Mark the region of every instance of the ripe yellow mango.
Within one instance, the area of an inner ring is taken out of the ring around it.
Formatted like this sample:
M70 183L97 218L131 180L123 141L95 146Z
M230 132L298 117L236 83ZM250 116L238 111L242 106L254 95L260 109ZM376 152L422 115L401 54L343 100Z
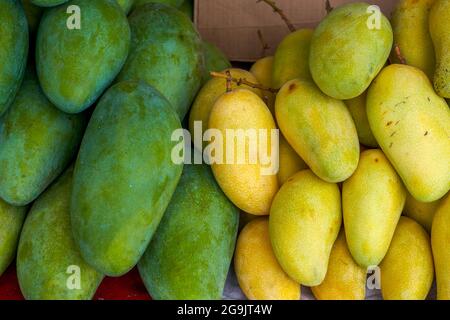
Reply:
M307 169L308 167L304 161L295 151L289 144L284 137L280 136L279 145L279 162L278 181L280 186L283 184L291 177L299 171Z
M278 189L278 183L276 173L268 174L269 168L274 163L265 164L261 156L262 150L259 145L266 143L267 156L271 154L273 148L271 136L272 130L276 130L275 122L268 108L258 95L247 89L236 89L220 96L212 108L209 120L209 129L216 129L221 133L222 141L214 141L209 147L217 153L214 143L223 150L221 159L222 163L216 163L212 158L212 169L217 182L228 197L237 207L248 213L256 215L268 215L273 198ZM241 130L247 133L247 130L265 131L267 140L248 138L243 141L235 136L229 136L226 131L231 130ZM257 160L252 163L251 145L256 142ZM234 150L234 157L228 161L228 151ZM244 154L245 158L243 162L239 163L239 154Z
M278 125L287 141L308 165L314 173L327 182L342 182L352 175L357 166L360 152L357 132L350 113L343 102L329 97L322 93L313 82L296 79L286 83L277 95L275 108Z
M434 277L434 270L430 239L428 233L415 221L406 217L401 217L395 232L389 249L384 259L380 265L381 273L381 288L383 299L388 300L425 300L431 288Z
M353 259L348 249L345 236L345 232L341 231L333 246L330 256L327 274L324 281L318 286L312 287L312 291L317 300L365 300L366 275L366 269L359 266Z
M432 240L432 247L436 272L437 294L437 300L450 300L450 252L449 248L450 238L450 195L447 195L445 199L442 202L436 213L433 221L431 238Z
M273 63L274 57L271 56L260 59L253 64L250 71L256 78L260 84L268 88L272 87L272 75ZM262 91L263 97L272 114L274 114L275 94L269 91Z
M414 220L424 227L430 233L434 216L441 202L441 199L439 200L427 203L418 201L408 192L407 194L404 211L404 215Z
M203 132L207 131L210 113L216 101L222 94L226 92L226 80L222 78L212 78L201 89L196 97L191 109L189 119L189 129L192 136L195 137L195 130L194 122L201 122ZM245 70L239 69L226 69L224 72L229 70L233 77L239 79L245 79L251 82L259 84L256 78L252 73ZM243 85L239 88L247 89L262 97L262 92L258 89L256 89ZM193 142L196 149L202 150L202 139L196 140L195 138ZM237 88L238 84L232 83L232 88Z
M450 190L450 110L445 100L438 96L434 91L430 81L422 71L414 67L403 65L390 65L383 70L373 83L368 93L367 102L367 113L372 132L386 155L402 179L410 193L418 200L424 202L432 202L441 198Z
M436 67L434 79L434 86L437 93L441 96L446 98L450 98L450 35L449 31L450 21L450 1L446 0L436 0L435 4L432 7L429 18L430 24L430 31L434 46L436 55Z
M400 0L393 13L391 21L394 35L394 43L399 46L402 55L405 59L407 64L418 68L425 72L431 80L433 78L436 64L434 48L429 29L429 14L432 6L436 0ZM396 63L400 63L397 54L393 51L391 58Z
M346 236L350 252L357 263L364 267L376 266L381 262L387 251L405 203L406 191L399 177L383 153L379 150L374 149L363 152L357 169L351 178L344 182L342 191L343 213Z
M331 249L338 235L342 221L340 192L338 186L324 181L315 176L310 170L305 170L296 174L285 183L275 197L271 208L269 222L271 243L276 257L283 269L291 278L305 286L316 286L322 283L327 272Z
M236 248L234 259L234 267L240 287L248 299L253 300L299 300L301 295L301 290L300 285L290 278L283 270L276 259L272 249L269 233L269 222L267 218L259 218L247 224L241 232L238 238Z
M291 33L284 38L277 48L274 58L273 67L272 85L275 89L279 89L287 82L297 78L309 80L312 79L309 67L309 59L311 40L314 31L311 29L302 29Z

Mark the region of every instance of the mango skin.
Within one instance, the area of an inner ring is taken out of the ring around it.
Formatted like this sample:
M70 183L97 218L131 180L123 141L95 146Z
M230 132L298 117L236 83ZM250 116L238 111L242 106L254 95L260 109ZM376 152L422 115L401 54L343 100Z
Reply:
M324 95L312 82L296 79L286 83L277 95L275 108L278 125L287 141L308 165L314 173L327 182L341 182L350 177L357 167L360 153L358 137L356 129L350 113L343 102Z
M278 183L276 173L266 176L262 170L269 167L262 164L259 158L256 164L250 163L249 158L250 147L247 138L245 144L245 159L244 164L237 164L236 157L240 152L235 143L235 158L232 165L225 162L227 146L231 144L226 134L226 129L237 130L265 130L267 138L267 154L271 155L271 149L277 147L270 144L272 130L276 130L275 122L268 108L258 95L246 89L236 89L220 96L212 108L209 120L209 129L216 129L220 131L223 138L222 147L224 159L223 164L211 163L212 171L219 185L230 200L239 208L248 213L256 215L268 215L273 198L278 190Z
M267 88L272 88L272 73L274 57L270 56L269 57L265 57L258 60L251 67L250 71L256 78L260 84ZM274 105L275 107L275 94L269 91L262 91L264 101L273 115L275 114Z
M186 165L177 188L154 237L138 265L141 276L152 298L158 300L216 300L221 299L235 246L238 227L239 211L225 196L215 181L210 168L206 165Z
M384 300L425 300L432 286L434 277L434 269L430 238L427 232L415 221L406 217L401 217L395 232L389 249L385 257L380 265L381 273L381 287L382 295Z
M363 94L353 99L347 100L345 102L351 114L355 124L357 130L360 143L366 146L375 148L378 147L378 143L373 135L368 121L366 109L366 104L367 92L364 92Z
M185 116L194 98L202 83L205 67L201 39L194 26L187 16L171 6L155 3L149 3L137 7L129 17L129 21L132 33L130 54L121 72L118 77L118 81L131 80L143 80L157 89L169 100L181 119Z
M436 0L401 0L397 5L392 15L391 19L394 36L394 43L399 46L402 55L405 59L407 64L418 68L425 72L430 79L433 79L436 65L435 53L433 44L429 30L429 16L431 8ZM397 55L394 50L391 55L391 58L394 63L400 63Z
M431 236L433 254L436 274L437 292L437 300L450 300L450 253L448 245L450 241L450 195L448 195L443 200L435 215L433 222Z
M215 72L219 72L226 69L231 68L231 63L222 51L217 47L213 44L205 41L202 42L203 47L203 51L205 59L205 63L206 65L204 79L205 82L212 78L209 73L213 71Z
M309 66L309 60L311 41L314 30L310 29L302 29L291 33L284 38L279 45L274 56L273 66L272 83L273 88L278 89L282 87L288 81L299 78L306 80L311 80L312 78Z
M247 224L241 232L238 239L234 259L234 267L240 287L248 299L253 300L299 300L301 296L301 290L300 285L290 278L283 270L276 259L271 246L269 231L269 222L267 218L258 218Z
M16 255L16 251L23 223L25 219L27 211L27 207L18 207L12 206L0 199L0 277L14 259Z
M28 71L20 90L13 104L0 120L0 185L0 197L12 205L21 206L29 204L39 196L51 183L54 179L58 177L76 153L84 132L86 120L84 115L71 115L63 113L50 103L40 89L36 76L32 71Z
M317 300L365 300L366 276L367 276L365 268L359 266L353 259L348 249L344 231L342 230L335 242L331 251L327 273L324 281L318 286L310 288Z
M388 19L380 12L380 29L369 29L368 24L374 16L374 12L368 12L369 4L363 3L350 3L333 9L316 28L311 41L310 60L310 71L315 82L324 93L334 98L344 100L355 98L364 92L385 64L390 54L393 42L393 32Z
M17 0L5 0L0 2L0 21L1 21L0 36L0 117L3 115L13 102L23 79L26 66L29 44L29 37L28 32L27 19L21 3Z
M41 17L44 9L31 3L31 0L21 0L27 19L29 28L29 33L34 35L36 32L38 28Z
M367 102L367 115L373 133L380 146L402 179L408 190L417 200L424 202L433 202L443 197L450 190L450 168L448 159L450 159L450 110L445 100L438 96L434 91L429 79L421 70L410 66L402 65L390 65L381 72L372 85L368 93Z
M125 14L115 0L71 0L70 5L79 5L81 12L81 30L70 30L67 26L68 16L67 11L67 5L55 7L47 10L42 17L36 41L36 64L38 75L42 89L52 103L65 113L80 113L92 105L112 82L123 66L127 57L130 45L130 29Z
M60 5L65 3L69 1L70 0L30 0L34 5L42 7L52 7Z
M450 45L450 36L448 32L450 17L450 2L447 0L436 0L435 4L432 7L429 18L430 24L430 31L434 46L436 55L436 69L434 79L434 86L437 93L441 96L446 98L450 98L450 54L448 49Z
M290 178L298 172L309 168L304 161L295 151L288 143L284 137L280 136L279 147L279 169L277 177L278 177L278 181L280 186L282 185Z
M19 243L17 259L17 273L21 291L25 298L29 300L88 300L92 298L103 277L103 276L87 264L82 258L78 248L73 239L70 218L70 201L72 186L73 167L70 167L33 205L25 222ZM69 266L76 266L80 267L81 283L81 289L70 290L67 285L69 278L73 273L67 272Z
M316 286L322 283L326 275L331 250L340 230L342 220L340 191L337 185L326 182L318 178L309 170L305 170L296 174L285 183L275 197L271 208L269 222L271 243L276 257L285 272L295 281L306 286Z
M116 0L125 13L126 14L128 14L130 11L134 3L134 0Z
M171 140L172 133L181 127L180 121L167 100L155 89L143 82L130 81L117 84L108 90L102 98L94 111L82 142L75 168L71 208L71 219L75 241L80 248L83 258L91 265L104 274L112 276L120 276L129 271L140 259L152 237L174 192L182 171L182 165L174 164L171 159L171 152L175 145Z
M430 234L434 217L434 216L441 203L442 200L440 199L436 201L427 203L416 200L412 195L408 193L406 199L404 211L404 215L414 220L424 227Z
M363 152L357 169L350 179L344 182L342 191L343 213L346 236L349 249L356 262L363 267L377 266L381 262L387 251L403 209L406 197L406 191L401 180L381 150L374 149Z
M135 0L134 8L135 7L141 6L148 3L159 3L169 5L174 7L177 8L181 6L184 0Z

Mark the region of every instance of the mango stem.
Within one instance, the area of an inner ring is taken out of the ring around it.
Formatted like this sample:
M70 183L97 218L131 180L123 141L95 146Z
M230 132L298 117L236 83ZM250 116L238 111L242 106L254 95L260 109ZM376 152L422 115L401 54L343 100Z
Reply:
M402 64L406 65L407 63L406 59L404 57L401 52L401 50L398 44L395 44L394 50L395 48L395 53L401 64Z
M291 32L295 32L296 30L295 26L293 25L281 9L276 5L275 1L269 0L257 0L256 2L258 3L263 2L267 4L271 7L272 7L273 11L280 15L280 16L282 19L286 24L288 28Z
M328 15L334 8L331 6L330 0L326 0L325 3L326 11Z
M227 92L231 92L231 83L236 83L238 86L245 85L252 88L259 89L263 91L267 91L276 94L279 90L277 89L266 87L259 84L253 83L249 81L244 78L238 78L232 77L231 73L228 71L226 71L226 74L218 72L209 72L212 77L227 79Z
M266 42L264 38L261 30L259 28L257 31L259 40L261 44L262 48L261 56L262 58L265 57L266 53L266 51L270 49L270 47L267 42Z

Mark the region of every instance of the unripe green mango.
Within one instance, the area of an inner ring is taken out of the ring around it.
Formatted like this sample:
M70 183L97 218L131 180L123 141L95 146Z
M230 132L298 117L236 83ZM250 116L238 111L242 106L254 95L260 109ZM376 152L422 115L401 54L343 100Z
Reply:
M85 115L69 115L62 112L52 105L41 91L35 74L31 71L27 71L27 74L20 90L13 104L0 120L0 197L11 204L21 206L31 203L49 186L54 179L58 177L76 153L85 128Z
M356 129L350 113L343 102L327 96L320 91L313 82L296 79L286 83L277 95L275 110L278 124L285 138L316 175L328 182L341 182L350 177L357 167L360 153L358 137Z
M431 10L429 19L430 23L430 32L434 44L436 56L436 67L434 79L434 86L437 93L441 96L446 98L450 98L450 35L449 31L450 21L450 0L436 0L436 1Z
M22 293L26 299L33 300L87 300L92 298L103 277L83 260L73 238L70 219L70 196L71 198L73 168L71 167L34 203L25 222L20 239L17 258L17 274ZM70 286L76 284L77 271L80 278L79 288L74 288Z
M193 24L186 15L171 6L155 3L150 3L136 7L129 17L132 35L131 50L127 61L122 71L118 77L119 81L128 80L143 80L157 89L167 98L177 112L180 118L183 119L202 83L205 70L202 42Z
M298 78L308 80L312 80L309 65L309 58L311 41L314 30L310 29L301 29L287 35L278 46L274 56L272 80L272 87L278 89L282 87L288 81Z
M27 20L24 10L19 0L4 0L0 2L0 19L1 23L0 34L0 118L11 105L20 87L24 74L26 66L29 44L29 40Z
M181 127L179 119L167 100L154 88L141 81L125 81L117 84L108 90L98 104L92 116L81 146L75 169L71 211L73 232L84 259L102 273L112 276L122 275L129 271L139 260L151 239L174 192L182 171L182 165L175 164L171 158L172 149L176 144L171 139L172 133Z
M16 251L22 226L26 216L27 207L19 207L11 206L0 198L0 277L14 259L16 255Z
M36 52L36 58L37 70L41 86L50 101L63 111L67 113L79 113L91 106L111 83L119 72L124 64L128 54L130 43L130 29L125 14L115 0L72 0L67 5L63 5L46 10L41 20L37 37ZM70 22L73 18L67 12L68 6L79 6L81 19L80 29L69 29Z
M221 299L232 257L234 251L239 221L239 210L229 201L216 182L210 168L205 165L186 165L178 186L159 226L150 244L138 265L141 276L149 292L153 299L184 300L216 300Z
M346 236L349 249L353 257L358 264L364 267L376 266L382 261L388 249L403 209L406 197L406 191L401 180L381 150L369 150L362 153L358 168L351 178L344 182L342 191L343 213Z
M134 8L148 3L160 3L172 6L176 8L179 8L182 4L184 0L135 0Z
M130 11L134 3L134 0L116 0L126 14L128 14Z
M226 69L231 68L231 63L222 51L217 47L213 44L205 41L202 41L205 60L206 65L204 79L205 82L211 79L210 72L220 72Z
M367 88L385 64L390 54L393 42L393 35L391 26L388 20L381 12L368 4L359 2L346 4L332 10L316 29L311 42L310 59L310 68L313 79L322 91L333 98L346 100L354 98L362 94Z
M35 5L31 3L31 0L21 0L27 19L29 28L30 34L35 34L39 25L40 20L43 12L43 8Z
M69 1L70 0L30 0L33 4L42 7L52 7L60 5L65 3Z
M431 8L436 0L400 0L392 15L392 25L394 36L394 43L399 46L401 53L407 64L418 68L425 72L431 80L433 78L436 64L434 48L429 29L429 16ZM391 56L392 60L396 63L400 63L397 53L393 52Z
M373 134L384 152L402 179L408 190L417 200L424 202L432 202L441 198L450 190L450 168L449 164L450 154L450 109L446 102L435 93L429 79L421 70L414 67L403 65L391 65L382 71L373 83L368 93L367 102L367 115Z

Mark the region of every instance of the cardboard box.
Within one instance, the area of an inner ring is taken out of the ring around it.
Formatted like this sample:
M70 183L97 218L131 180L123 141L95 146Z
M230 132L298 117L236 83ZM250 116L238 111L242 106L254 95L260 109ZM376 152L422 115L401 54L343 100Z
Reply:
M262 2L257 3L257 0L196 0L194 16L196 26L204 39L215 44L224 51L231 61L244 61L251 62L262 57L263 48L258 36L258 29L262 34L264 39L270 48L265 51L265 55L272 55L280 41L290 32L286 25L277 13L272 10L270 6ZM296 28L315 27L326 14L325 0L275 0L277 6L283 10L286 15ZM378 5L389 18L393 8L398 0L366 0L367 3ZM357 2L353 0L330 0L331 6L335 7L344 3Z

